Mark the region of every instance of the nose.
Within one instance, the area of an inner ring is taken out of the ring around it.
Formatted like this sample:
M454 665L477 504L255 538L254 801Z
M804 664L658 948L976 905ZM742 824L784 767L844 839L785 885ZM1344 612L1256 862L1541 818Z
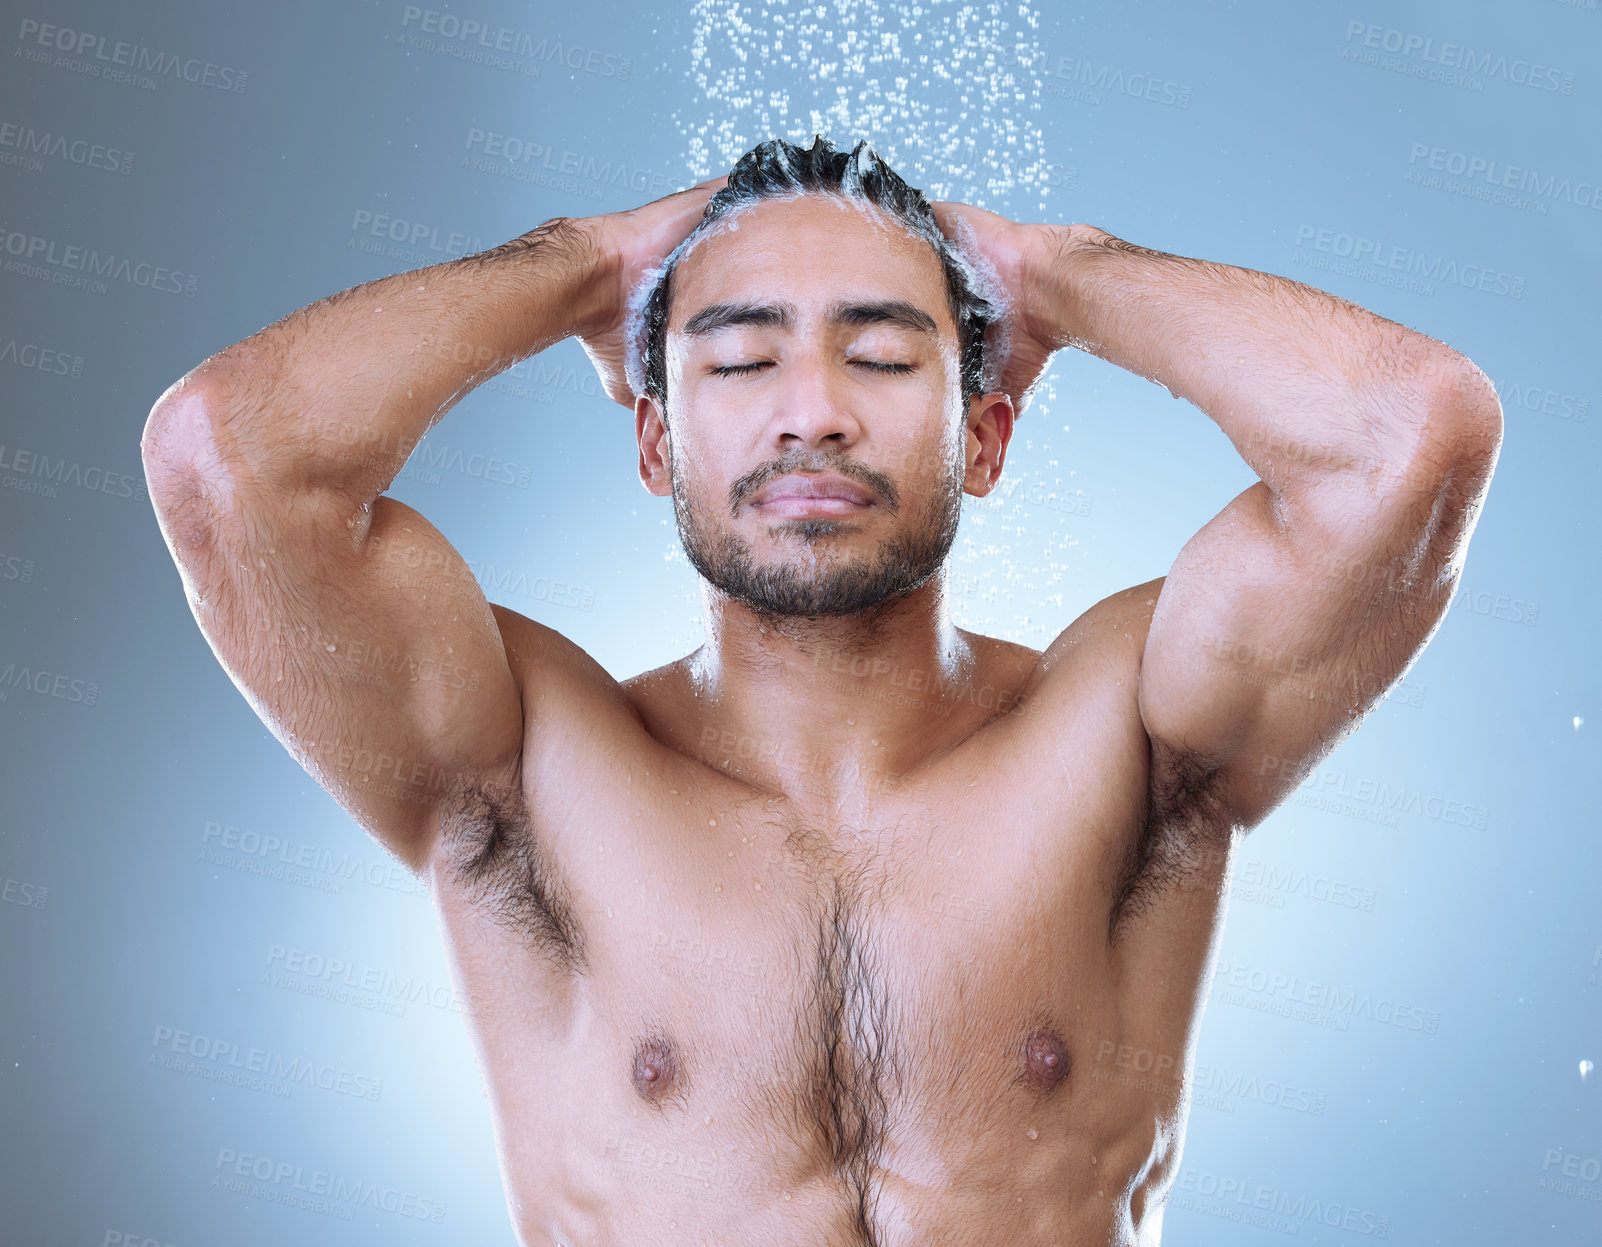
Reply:
M770 436L780 451L828 449L835 452L854 446L862 435L862 427L853 408L849 384L825 360L810 351L790 360L781 383L770 391L774 405L769 421Z

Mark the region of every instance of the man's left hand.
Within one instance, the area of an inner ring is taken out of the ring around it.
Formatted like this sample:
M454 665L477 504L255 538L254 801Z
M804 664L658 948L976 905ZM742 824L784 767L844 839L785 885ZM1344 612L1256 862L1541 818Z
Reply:
M1071 342L1072 334L1064 330L1049 294L1052 274L1072 244L1072 226L1017 223L988 210L957 202L936 202L931 205L942 231L990 266L1005 291L1008 302L1002 324L991 330L991 340L1006 350L996 388L1012 397L1015 412L1022 413L1053 352Z

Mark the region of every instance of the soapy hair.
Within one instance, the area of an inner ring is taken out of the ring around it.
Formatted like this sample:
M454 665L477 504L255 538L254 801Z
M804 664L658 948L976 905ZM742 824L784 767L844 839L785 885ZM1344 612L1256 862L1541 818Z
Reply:
M987 356L986 331L1003 317L999 283L974 250L946 239L923 192L909 185L863 140L848 152L837 149L828 139L818 134L806 149L782 139L766 140L741 157L729 175L728 185L712 195L700 222L660 266L646 276L634 293L629 311L628 381L636 393L651 394L666 410L666 332L671 308L673 275L681 258L708 234L732 224L736 215L760 202L809 194L828 194L873 207L931 246L942 266L950 311L957 330L961 387L964 400L994 389L999 371L990 355L1002 354L996 342Z

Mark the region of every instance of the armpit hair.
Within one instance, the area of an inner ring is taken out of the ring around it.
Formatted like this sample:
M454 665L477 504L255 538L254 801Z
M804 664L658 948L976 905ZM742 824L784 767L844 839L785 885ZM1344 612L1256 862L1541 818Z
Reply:
M572 908L566 887L550 868L536 840L523 795L517 788L493 788L481 782L465 786L451 801L442 826L447 866L455 882L497 923L523 937L531 948L549 957L563 972L581 971L586 963L584 934Z
M1114 943L1125 921L1145 911L1168 890L1196 881L1206 867L1218 865L1227 853L1233 830L1222 798L1223 768L1197 754L1152 740L1149 746L1149 781L1145 815L1139 836L1130 845L1109 919L1108 942Z

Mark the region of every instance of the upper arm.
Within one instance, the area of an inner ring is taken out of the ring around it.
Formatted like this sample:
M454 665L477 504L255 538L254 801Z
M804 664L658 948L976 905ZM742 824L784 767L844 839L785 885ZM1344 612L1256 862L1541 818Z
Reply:
M1399 678L1428 639L1448 605L1494 461L1496 440L1481 425L1460 439L1424 443L1413 460L1372 473L1331 471L1290 500L1258 482L1236 497L1186 545L1170 571L1155 608L1141 661L1139 711L1153 744L1197 760L1219 779L1231 820L1249 827L1262 819Z
M144 458L153 502L201 629L235 684L286 748L376 839L415 870L426 865L448 800L473 781L516 781L524 723L519 684L508 660L499 622L462 557L420 513L388 496L366 501L318 484L286 488L253 477L246 464L219 460L203 435L208 396L191 391L157 408L146 431Z

